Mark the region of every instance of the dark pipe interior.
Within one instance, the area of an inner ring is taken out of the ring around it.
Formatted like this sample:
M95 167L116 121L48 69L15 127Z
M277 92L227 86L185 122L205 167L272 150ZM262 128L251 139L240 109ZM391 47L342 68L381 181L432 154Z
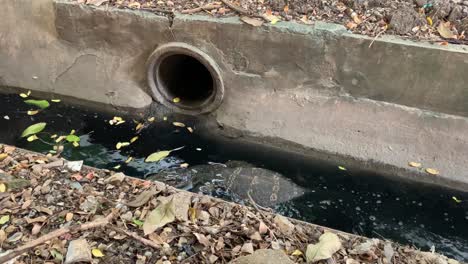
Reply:
M165 89L166 93L171 101L176 97L180 98L180 104L190 107L197 107L202 105L205 101L209 100L214 93L215 90L213 78L206 66L196 59L190 56L183 54L174 54L166 57L161 61L157 72L160 85L162 85L161 89Z

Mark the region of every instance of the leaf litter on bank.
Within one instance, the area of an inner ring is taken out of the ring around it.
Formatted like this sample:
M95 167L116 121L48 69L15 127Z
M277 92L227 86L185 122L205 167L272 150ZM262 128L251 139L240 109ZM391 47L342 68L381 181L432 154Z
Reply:
M169 202L165 203L161 203L152 211L149 214L145 220L143 226L143 230L145 235L151 234L159 228L164 226L169 223L173 222L175 219L175 214L174 212L175 210L172 198Z

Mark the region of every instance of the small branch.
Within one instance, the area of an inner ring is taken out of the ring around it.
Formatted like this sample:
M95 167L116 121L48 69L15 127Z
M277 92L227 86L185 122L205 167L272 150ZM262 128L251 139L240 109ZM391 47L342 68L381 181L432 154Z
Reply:
M260 15L251 13L250 11L243 8L239 6L234 5L234 4L227 0L219 0L231 9L240 14L243 15L259 18L260 18L266 21L266 22L270 22L270 20L264 15Z
M371 47L377 38L380 37L381 33L382 34L387 30L385 29L381 31L380 31L371 42L368 47L368 48L372 48Z
M249 198L251 203L254 207L261 215L265 220L266 222L268 219L266 215L264 215L264 214L257 204L253 199L250 194L250 191L248 191L247 194ZM268 230L270 231L273 236L273 237L277 242L276 234L275 236L274 231L267 226ZM257 219L258 221L262 221L254 214L253 214Z
M222 6L219 4L214 3L210 3L203 6L191 9L189 9L181 11L182 14L192 14L197 13L201 11L207 11L220 8Z
M73 233L83 231L100 227L104 226L110 223L112 219L117 215L114 211L104 218L82 224L80 225L64 227L49 233L29 242L24 245L12 250L7 254L0 257L0 263L4 263L34 248L51 240L59 237L68 233Z
M134 232L132 232L125 230L113 225L109 225L107 228L111 229L117 232L128 236L140 242L145 245L156 249L159 250L161 249L161 246L150 240L144 238L140 236Z

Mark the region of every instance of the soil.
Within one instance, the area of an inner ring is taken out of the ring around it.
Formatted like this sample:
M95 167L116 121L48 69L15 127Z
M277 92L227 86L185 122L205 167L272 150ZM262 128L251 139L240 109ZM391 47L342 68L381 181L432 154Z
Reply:
M12 259L12 263L63 263L74 263L81 261L96 263L227 263L239 257L254 255L259 249L275 249L295 263L305 263L307 245L315 243L325 231L336 233L341 244L332 257L331 263L447 263L452 264L459 263L436 254L420 252L412 248L376 239L369 239L278 216L262 209L252 200L253 207L247 207L206 196L181 191L158 182L146 181L125 176L119 173L82 166L78 163L23 150L3 144L0 149L0 264ZM262 263L262 255L269 255L262 251L254 259L260 258L257 263ZM235 263L246 263L241 258ZM328 263L324 260L315 263ZM152 217L159 214L158 218Z
M445 45L449 43L466 44L465 33L468 29L468 1L458 0L324 0L222 0L218 1L164 0L73 0L76 2L94 5L108 5L123 8L140 9L171 16L178 12L185 13L203 13L218 17L234 15L239 15L259 18L259 21L243 19L244 22L257 26L261 25L261 19L266 23L276 23L276 21L288 21L292 20L305 24L312 24L316 21L334 22L343 25L351 31L355 33L367 35L374 37L385 34L396 35L412 39L422 39L441 43Z

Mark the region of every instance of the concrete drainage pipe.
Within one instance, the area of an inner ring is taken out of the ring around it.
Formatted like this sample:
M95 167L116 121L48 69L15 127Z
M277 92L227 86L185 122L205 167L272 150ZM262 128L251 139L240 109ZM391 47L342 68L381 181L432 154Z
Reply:
M223 81L218 67L214 60L202 51L195 47L184 43L173 42L158 47L150 56L147 63L147 74L149 85L152 91L153 98L157 101L175 111L181 113L194 115L212 112L218 108L222 102L224 94L224 90ZM173 100L176 98L181 100Z

